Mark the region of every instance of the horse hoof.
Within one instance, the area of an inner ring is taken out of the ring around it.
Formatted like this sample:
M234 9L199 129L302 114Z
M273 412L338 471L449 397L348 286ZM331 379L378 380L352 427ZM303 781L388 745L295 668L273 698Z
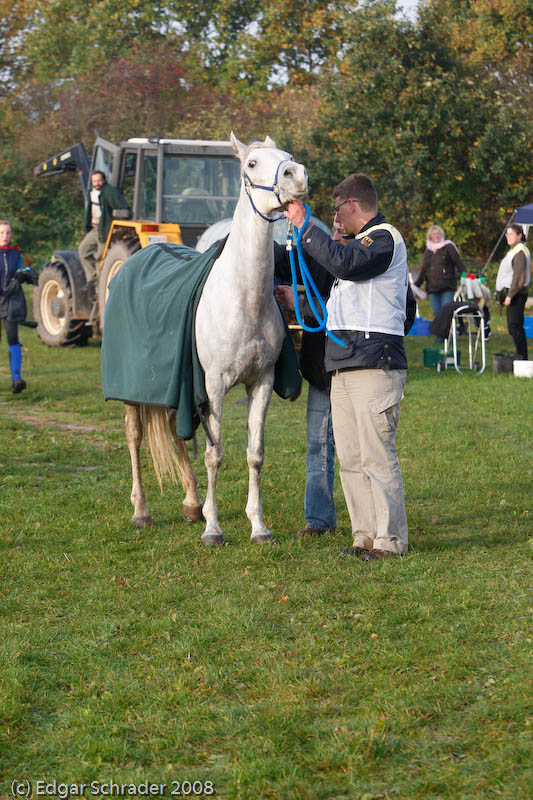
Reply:
M145 516L135 517L133 519L134 526L139 529L152 526L152 518L150 514Z
M253 534L251 536L251 540L253 543L264 544L276 544L275 540L273 536L270 532L265 533Z
M202 534L202 542L207 545L211 547L216 547L225 545L224 535L220 533L221 534Z
M183 505L183 516L186 521L193 522L203 521L204 519L202 511L202 506L189 506Z

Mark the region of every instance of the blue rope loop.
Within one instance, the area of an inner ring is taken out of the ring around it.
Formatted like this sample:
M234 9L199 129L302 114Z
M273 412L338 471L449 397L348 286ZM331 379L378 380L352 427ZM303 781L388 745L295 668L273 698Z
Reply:
M301 228L294 227L296 234L296 249L298 257L300 272L303 282L308 303L314 316L318 323L317 327L308 326L303 320L299 309L297 287L297 278L292 235L290 228L287 237L287 248L289 255L296 320L303 330L313 333L324 330L326 335L342 347L346 347L345 343L327 329L327 311L326 306L307 266L301 246L301 237L310 217L310 208L309 204L304 204L306 211L305 219ZM313 294L321 309L318 310L314 301Z

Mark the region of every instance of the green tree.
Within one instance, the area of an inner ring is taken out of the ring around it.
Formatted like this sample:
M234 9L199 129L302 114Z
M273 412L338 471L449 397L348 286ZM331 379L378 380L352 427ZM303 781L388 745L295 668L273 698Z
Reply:
M47 262L53 249L75 246L81 237L83 201L78 182L62 181L63 176L49 178L45 181L36 179L33 174L29 164L12 143L0 145L0 218L10 219L14 232L13 241L22 248L25 259L35 266Z
M2 21L0 28L0 74L2 78L0 85L0 98L6 97L9 93L17 79L20 78L24 63L22 56L22 44L38 0L0 0L0 17Z
M127 56L110 63L104 72L98 67L86 72L75 82L68 83L53 92L53 109L37 89L38 84L26 83L25 102L35 108L41 102L33 124L27 126L16 140L4 146L0 163L0 215L12 219L17 238L25 253L39 260L55 247L75 247L82 235L83 201L77 177L64 175L43 179L33 177L33 168L39 162L81 140L90 154L97 129L107 139L117 142L130 137L154 134L172 138L228 139L232 129L244 140L261 137L273 131L273 119L281 127L279 117L290 119L290 101L280 100L281 106L264 102L248 102L245 115L237 98L206 82L200 83L181 66L180 52L162 44L146 47L135 46Z
M436 220L471 255L489 251L510 208L528 200L532 176L529 152L532 128L531 75L533 71L531 0L421 0L419 18L413 24L397 17L395 0L362 0L358 3L321 0L274 0L266 6L257 0L211 0L0 0L5 22L0 37L0 69L5 78L0 96L0 129L6 160L17 164L17 170L0 168L2 187L9 181L9 209L17 213L17 196L25 210L24 221L39 218L39 192L26 198L23 187L36 184L30 169L43 158L81 139L90 151L96 127L110 141L154 133L173 137L226 138L232 128L241 139L263 138L266 133L308 165L311 179L313 204L327 221L332 185L353 170L366 170L377 181L384 209L405 234L412 251L421 251L427 226ZM75 236L79 188L73 188L64 228Z
M119 56L125 56L134 44L145 46L164 40L171 46L179 41L183 66L189 69L197 68L209 81L241 93L291 81L305 84L314 81L322 65L331 59L344 41L346 19L352 12L352 6L343 2L322 0L272 0L266 5L258 0L173 0L156 2L148 0L33 0L36 8L24 37L24 53L30 69L42 81L67 81L98 65L101 69ZM364 0L371 4L385 0Z
M50 81L69 82L97 65L103 73L110 63L140 41L147 46L162 39L169 29L170 22L166 4L155 0L51 0L47 3L41 0L36 3L36 10L31 24L24 36L24 56L33 74L44 83Z
M310 173L316 177L316 188L324 207L332 185L350 171L366 171L377 181L385 211L401 227L412 250L421 250L425 240L425 231L431 222L443 224L447 234L459 242L466 254L483 256L489 249L493 230L498 230L501 202L513 192L517 203L525 199L524 167L528 150L527 121L503 95L497 104L493 98L494 85L492 73L467 61L444 29L426 16L416 26L397 19L388 7L377 5L360 12L360 21L337 67L321 84L322 105L313 138L319 154Z
M474 82L472 104L478 111L483 124L472 129L471 150L468 166L479 181L479 191L483 198L481 211L485 219L484 234L491 247L498 236L502 225L514 207L531 199L532 172L530 153L530 145L533 134L533 7L530 0L427 0L420 8L420 25L423 30L430 30L445 39L467 72L467 79Z
M240 25L227 24L232 18L231 10L237 3L221 0L217 4L217 13L212 18L212 25L204 29L203 58L208 67L216 70L224 84L243 94L260 91L270 86L294 85L303 86L314 83L324 64L333 58L344 40L345 32L343 27L348 15L345 3L315 0L272 0L267 4L251 3L245 4L249 15L240 19Z
M531 0L426 0L421 2L419 14L422 25L432 27L445 33L452 47L469 65L493 72L502 84L515 75L522 74L530 91L533 60L533 29Z

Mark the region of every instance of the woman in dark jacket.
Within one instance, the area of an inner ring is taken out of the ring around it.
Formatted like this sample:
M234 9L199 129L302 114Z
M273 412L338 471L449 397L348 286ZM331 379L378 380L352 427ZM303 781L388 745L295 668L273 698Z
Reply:
M18 338L18 325L26 319L26 304L24 294L19 281L15 276L16 271L22 268L22 257L20 249L10 245L12 232L10 223L5 220L0 220L0 318L4 323L8 345L12 382L12 393L19 393L26 388L26 382L21 378L22 355L22 347Z
M458 280L465 268L460 258L456 245L450 240L445 239L444 231L440 226L432 225L427 232L427 247L423 257L423 263L414 285L419 287L425 282L435 318L446 303L452 302L457 286Z

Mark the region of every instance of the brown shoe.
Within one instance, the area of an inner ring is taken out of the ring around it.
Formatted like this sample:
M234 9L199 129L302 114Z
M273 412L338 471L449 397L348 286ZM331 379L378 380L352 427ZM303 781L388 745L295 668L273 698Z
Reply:
M305 528L299 530L297 533L298 536L320 536L326 533L334 533L336 529L330 528L318 528L307 525Z
M359 556L363 556L367 555L369 551L366 548L358 546L350 546L352 547L345 548L340 550L339 553L343 555L349 555L358 557Z
M362 560L368 561L384 559L384 558L397 557L399 554L395 552L387 550L377 549L373 549L368 551Z

